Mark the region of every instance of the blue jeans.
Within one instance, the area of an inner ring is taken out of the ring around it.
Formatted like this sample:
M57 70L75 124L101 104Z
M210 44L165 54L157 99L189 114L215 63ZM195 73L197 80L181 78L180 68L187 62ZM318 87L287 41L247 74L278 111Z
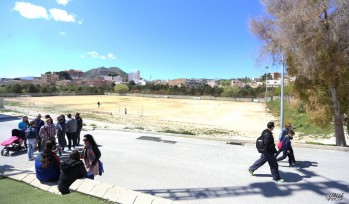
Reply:
M36 144L36 139L27 139L27 144L28 150L27 149L28 156L29 161L33 156L35 150Z

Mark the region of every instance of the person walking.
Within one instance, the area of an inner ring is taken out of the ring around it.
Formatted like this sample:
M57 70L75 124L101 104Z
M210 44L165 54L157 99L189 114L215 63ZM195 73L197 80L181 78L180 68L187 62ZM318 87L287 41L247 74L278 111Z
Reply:
M85 167L87 171L87 173L91 173L94 175L99 175L99 162L98 162L101 156L101 153L92 135L88 134L87 133L84 137L83 142L84 140L84 148L82 151L81 157L84 159Z
M75 118L75 119L77 123L76 138L77 142L77 146L80 146L80 135L83 125L83 120L80 116L80 113L76 113Z
M27 141L28 150L27 152L28 156L28 160L31 161L35 159L33 155L34 155L34 153L37 141L38 135L39 135L37 130L36 127L36 122L34 121L32 121L29 123L30 127L26 129L25 133Z
M280 141L281 143L283 139L288 133L290 129L291 131L292 127L291 123L287 123L286 122L285 127L280 134L278 139L280 144ZM282 150L280 147L275 155L275 158L277 158L277 157L282 151Z
M67 126L65 118L65 117L63 114L58 117L57 118L56 131L57 129L57 138L59 146L59 156L62 156L63 150L64 152L64 148L66 145L66 141L65 136L67 132Z
M292 149L291 141L293 138L295 134L296 133L292 130L289 130L287 135L283 138L282 142L282 146L281 150L283 151L283 155L281 157L277 158L277 161L280 161L286 158L287 157L289 157L289 166L291 167L295 165L296 163Z
M69 113L70 114L67 114L68 119L66 120L67 128L67 133L66 133L68 140L68 150L71 150L72 143L73 141L73 146L74 150L77 144L76 139L77 123L75 119L71 117L73 116Z
M36 128L37 132L39 133L39 132L41 128L45 123L41 118L41 114L37 114L36 118L34 120L36 123ZM39 135L38 133L38 136L37 140L38 150L42 149L41 148L41 139Z
M262 140L265 147L265 149L258 160L256 160L254 164L248 168L249 173L253 176L254 172L255 171L262 166L267 162L269 164L271 172L273 179L274 180L280 183L282 183L285 181L279 176L278 164L274 155L274 153L278 152L276 150L274 142L273 134L272 132L274 128L275 127L274 122L269 122L267 125L267 129L264 130L261 135L262 136Z
M47 118L46 120L46 124L40 128L39 135L42 141L41 142L41 148L44 148L47 141L55 141L56 129L55 125L53 123L52 118ZM41 151L41 150L42 149L38 150Z

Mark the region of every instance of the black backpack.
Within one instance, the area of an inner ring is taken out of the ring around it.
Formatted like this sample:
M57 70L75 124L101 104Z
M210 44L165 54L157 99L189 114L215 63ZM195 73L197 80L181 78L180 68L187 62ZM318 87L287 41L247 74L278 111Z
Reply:
M259 153L265 153L266 151L266 146L264 144L264 138L262 134L258 139L257 137L256 143L256 147Z

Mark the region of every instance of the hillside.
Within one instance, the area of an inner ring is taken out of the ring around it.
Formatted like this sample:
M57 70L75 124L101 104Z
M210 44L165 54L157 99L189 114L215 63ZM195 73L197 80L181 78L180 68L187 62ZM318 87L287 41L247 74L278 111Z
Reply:
M110 74L116 74L119 76L121 76L125 81L128 77L128 74L119 68L117 67L111 67L109 68L101 67L99 68L95 68L88 71L84 72L83 77L85 79L94 80L92 79L97 79L97 78L102 76L106 76Z

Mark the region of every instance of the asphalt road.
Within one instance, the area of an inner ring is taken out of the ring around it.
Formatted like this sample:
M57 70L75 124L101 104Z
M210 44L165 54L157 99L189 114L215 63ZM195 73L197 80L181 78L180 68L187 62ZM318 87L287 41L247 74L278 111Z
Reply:
M255 203L329 203L326 197L331 193L343 195L343 199L337 203L349 203L349 153L341 151L300 148L294 147L296 159L301 164L296 168L291 168L286 161L279 163L280 175L287 181L281 185L272 180L268 163L256 171L254 177L250 176L247 169L260 156L253 145L242 146L238 145L228 145L221 141L216 141L187 138L145 133L135 133L106 130L96 130L81 133L84 134L89 133L93 135L100 146L105 172L102 176L98 176L94 179L127 188L186 203L201 204ZM13 154L9 157L0 157L0 173L10 168L34 169L34 162L27 160L27 154ZM8 139L13 128L17 127L19 119L0 118L0 141Z

